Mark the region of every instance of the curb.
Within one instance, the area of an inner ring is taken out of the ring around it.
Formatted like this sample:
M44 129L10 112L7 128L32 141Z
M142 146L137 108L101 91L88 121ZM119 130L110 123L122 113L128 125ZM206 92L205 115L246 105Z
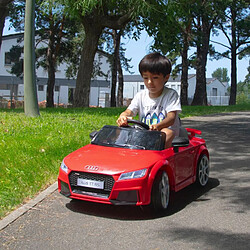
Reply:
M15 210L1 220L0 221L0 231L6 227L17 219L28 211L35 206L40 202L46 198L46 197L52 193L57 190L57 182L56 182L43 191L33 199L31 200L27 203Z

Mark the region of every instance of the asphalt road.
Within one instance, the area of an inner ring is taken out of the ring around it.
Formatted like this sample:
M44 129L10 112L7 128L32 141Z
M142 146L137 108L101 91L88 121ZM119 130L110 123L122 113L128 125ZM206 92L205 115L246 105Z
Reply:
M235 249L250 249L250 133L250 112L239 112L235 113L191 118L183 120L183 126L201 129L210 152L211 171L208 186L203 190L199 190L193 185L175 194L167 213L163 215L154 216L149 208L132 207L122 207L96 204L78 201L72 201L62 196L56 191L50 195L12 223L0 231L0 249L130 249Z

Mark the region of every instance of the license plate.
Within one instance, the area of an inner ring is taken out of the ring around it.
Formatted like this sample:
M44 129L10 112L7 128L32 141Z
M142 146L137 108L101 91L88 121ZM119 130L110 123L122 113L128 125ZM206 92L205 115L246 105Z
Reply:
M97 181L85 179L79 178L77 180L77 185L80 186L99 189L104 189L104 181Z

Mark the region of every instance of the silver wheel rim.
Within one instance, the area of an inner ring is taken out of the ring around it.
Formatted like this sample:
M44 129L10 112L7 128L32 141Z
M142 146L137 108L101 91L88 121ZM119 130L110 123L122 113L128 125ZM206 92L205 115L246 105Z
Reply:
M208 156L203 156L200 161L198 171L199 171L198 175L200 184L202 185L200 186L205 186L207 184L209 177L209 161L207 157Z
M162 177L160 183L160 189L161 203L163 208L166 209L168 205L169 199L169 184L168 177L166 173L167 172L163 172Z

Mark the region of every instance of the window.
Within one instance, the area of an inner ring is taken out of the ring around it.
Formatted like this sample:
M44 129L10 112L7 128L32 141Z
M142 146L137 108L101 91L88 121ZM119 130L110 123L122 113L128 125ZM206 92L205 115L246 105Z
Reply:
M11 62L10 52L5 52L5 65L11 65L12 61Z
M212 88L212 96L217 96L217 88Z
M38 91L44 91L44 85L38 85Z
M140 85L140 90L143 90L144 89L144 85Z
M60 88L60 86L55 86L55 91L58 92L59 92Z

